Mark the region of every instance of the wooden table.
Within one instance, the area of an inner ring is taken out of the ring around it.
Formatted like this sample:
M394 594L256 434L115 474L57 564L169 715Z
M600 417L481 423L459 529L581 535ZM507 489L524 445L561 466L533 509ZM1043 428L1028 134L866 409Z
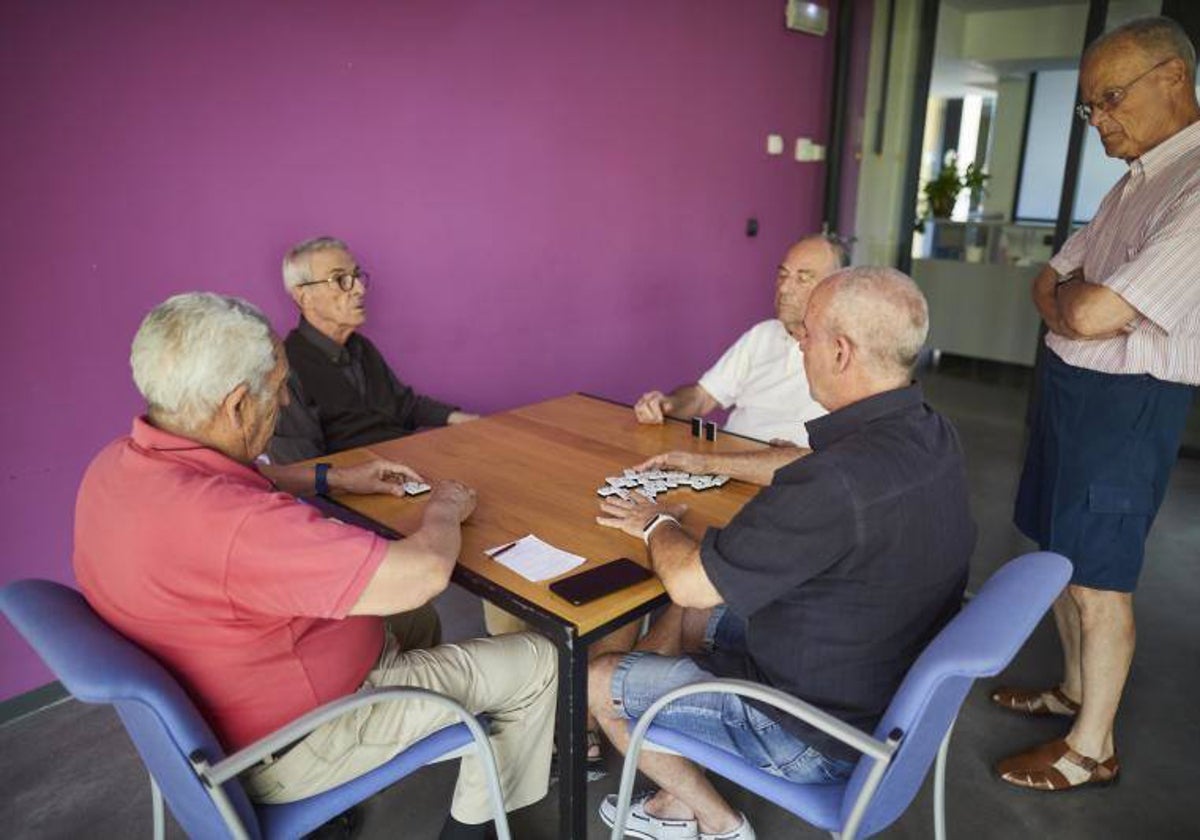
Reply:
M606 478L655 454L669 450L708 451L755 451L765 444L722 433L715 443L691 437L690 424L673 419L660 426L639 425L628 406L577 393L480 419L321 458L335 465L352 465L376 456L404 462L432 480L455 478L478 491L478 507L464 525L462 552L452 580L524 620L555 642L559 652L557 739L559 751L560 838L586 838L586 698L587 648L589 644L668 601L665 591L656 578L578 607L548 591L548 581L530 582L485 555L483 551L532 533L559 548L587 558L587 563L569 575L625 555L648 567L647 551L637 539L595 523L599 502L596 491ZM722 488L698 492L682 488L660 497L690 505L684 524L698 538L707 526L725 524L758 490L750 485L731 481ZM337 496L336 501L370 520L362 522L392 536L412 533L419 523L425 496L412 498Z

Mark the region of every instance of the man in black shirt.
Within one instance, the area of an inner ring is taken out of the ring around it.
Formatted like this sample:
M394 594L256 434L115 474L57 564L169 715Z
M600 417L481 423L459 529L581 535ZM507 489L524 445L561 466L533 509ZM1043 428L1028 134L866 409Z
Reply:
M283 259L283 283L301 311L300 323L284 340L289 363L289 403L283 407L268 452L273 463L289 463L402 436L422 427L451 424L476 418L452 406L419 394L398 379L374 345L357 331L365 321L365 297L369 279L343 242L330 237L321 237L296 244Z
M968 509L965 469L957 434L949 422L924 404L919 386L911 383L911 370L927 332L927 303L911 279L889 268L857 268L833 274L813 291L799 335L811 393L831 414L807 423L812 450L777 450L723 457L670 452L646 463L698 472L717 470L767 486L723 529L709 529L699 543L678 524L684 506L605 500L599 522L645 539L653 566L674 602L632 654L609 654L590 666L590 705L610 739L624 751L629 723L668 690L716 676L754 680L796 696L863 730L873 729L914 659L959 607L976 534ZM748 759L775 774L803 784L836 781L849 774L858 755L845 745L796 719L730 695L696 695L673 704L656 721ZM662 788L636 801L626 829L650 838L754 838L749 822L723 800L696 766L677 756L643 753L640 768ZM616 804L612 796L601 805L601 815L611 826Z

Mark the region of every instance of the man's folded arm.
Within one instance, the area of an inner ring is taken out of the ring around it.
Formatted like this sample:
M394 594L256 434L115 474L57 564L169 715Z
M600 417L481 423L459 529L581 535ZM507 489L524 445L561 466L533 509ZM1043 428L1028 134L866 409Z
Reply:
M1120 333L1128 324L1139 316L1138 311L1122 298L1119 294L1104 286L1079 279L1061 284L1058 288L1058 307L1065 325L1077 336L1084 339L1108 337Z

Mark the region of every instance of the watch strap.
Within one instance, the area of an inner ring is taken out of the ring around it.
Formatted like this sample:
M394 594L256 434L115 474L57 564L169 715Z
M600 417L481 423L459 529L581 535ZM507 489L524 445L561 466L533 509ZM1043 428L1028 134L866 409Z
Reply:
M330 463L325 462L315 463L315 493L324 496L329 494L328 473L332 466Z
M644 542L648 547L650 537L654 530L661 525L668 521L673 523L677 526L680 526L679 520L670 514L662 513L658 513L645 525L642 532L642 537Z

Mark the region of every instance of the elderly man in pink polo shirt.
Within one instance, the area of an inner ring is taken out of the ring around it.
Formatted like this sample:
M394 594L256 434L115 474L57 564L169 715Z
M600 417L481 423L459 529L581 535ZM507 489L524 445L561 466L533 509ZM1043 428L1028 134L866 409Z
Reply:
M1146 537L1163 497L1200 372L1200 108L1195 91L1196 50L1178 24L1166 18L1144 18L1127 23L1091 43L1081 62L1079 116L1095 127L1108 155L1126 160L1130 170L1106 195L1091 223L1072 236L1034 281L1033 299L1049 330L1038 382L1037 407L1016 505L1016 525L1033 540L1070 558L1076 567L1070 586L1054 607L1064 653L1063 680L1049 688L1000 688L993 693L995 703L1022 714L1073 719L1065 736L1002 761L996 769L1003 780L1022 787L1053 791L1114 782L1120 770L1113 737L1114 720L1133 656L1135 635L1132 596L1142 566Z
M226 747L233 751L325 702L365 687L416 685L453 696L474 713L491 713L493 744L509 809L538 801L547 791L555 701L556 656L552 644L536 634L524 633L416 650L380 617L416 609L445 589L460 549L461 523L475 508L475 492L454 481L437 482L425 506L420 529L397 543L323 517L293 496L314 490L313 467L255 467L273 432L280 402L286 399L287 361L263 315L242 300L194 292L171 298L148 314L135 337L131 357L134 379L148 406L146 415L135 420L131 435L114 441L95 458L83 478L76 507L74 569L87 600L109 623L157 656L181 680ZM248 772L243 779L252 797L268 803L305 798L368 771L451 718L422 704L383 703L327 724ZM490 811L482 768L474 758L464 758L443 838L487 837ZM356 467L330 469L325 478L331 487L355 493L400 493L395 479L420 478L403 464L378 461Z

